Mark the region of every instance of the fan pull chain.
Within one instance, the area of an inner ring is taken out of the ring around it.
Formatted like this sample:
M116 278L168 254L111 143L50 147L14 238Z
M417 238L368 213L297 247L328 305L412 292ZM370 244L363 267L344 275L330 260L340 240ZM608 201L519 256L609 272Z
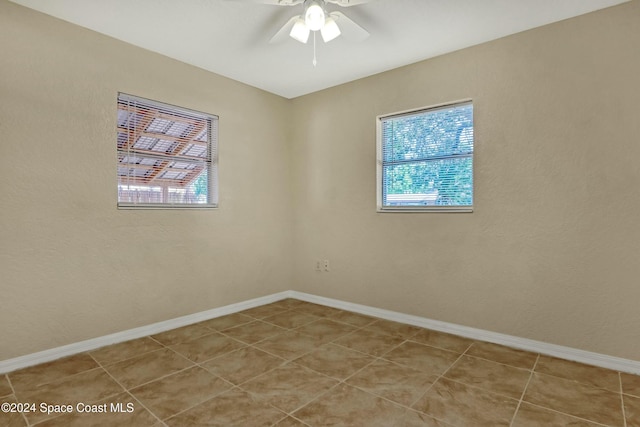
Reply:
M313 42L314 54L312 63L315 68L317 64L316 55L316 31L313 31Z

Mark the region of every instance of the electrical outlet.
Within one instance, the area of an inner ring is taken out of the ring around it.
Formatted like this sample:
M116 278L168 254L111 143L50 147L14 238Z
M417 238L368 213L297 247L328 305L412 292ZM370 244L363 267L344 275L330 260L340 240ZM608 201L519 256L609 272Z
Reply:
M319 260L316 260L316 265L315 270L318 271L322 271L322 264L321 260L317 259Z
M330 271L330 267L329 260L326 260L326 258L323 262L323 268L325 272L326 272Z

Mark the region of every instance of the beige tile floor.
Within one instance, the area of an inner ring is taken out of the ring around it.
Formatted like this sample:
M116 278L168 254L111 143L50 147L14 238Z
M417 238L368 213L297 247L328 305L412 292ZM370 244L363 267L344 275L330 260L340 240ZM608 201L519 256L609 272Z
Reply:
M640 426L640 377L535 354L290 299L136 340L122 343L0 376L0 401L35 404L35 411L23 413L0 413L0 426L189 426L193 425L230 426L529 426ZM71 405L73 412L68 414L41 412L41 405ZM78 403L93 409L104 413L78 413Z

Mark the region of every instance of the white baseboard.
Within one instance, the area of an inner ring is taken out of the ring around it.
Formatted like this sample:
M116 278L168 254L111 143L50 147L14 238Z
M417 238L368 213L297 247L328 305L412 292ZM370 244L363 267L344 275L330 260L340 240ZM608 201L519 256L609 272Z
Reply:
M6 360L0 362L0 374L11 372L15 370L47 362L68 356L96 349L102 347L146 336L163 332L191 324L219 317L291 297L291 291L282 292L221 307L152 324L91 339Z
M572 348L488 331L382 309L314 295L296 291L285 291L270 295L149 325L71 344L11 359L0 361L0 374L35 365L109 345L167 331L172 329L234 313L287 298L292 298L389 320L461 336L477 340L485 341L605 368L640 375L640 361L636 361Z
M367 315L438 331L457 335L477 340L490 342L554 357L633 374L640 375L640 361L631 360L543 342L489 331L430 319L343 301L295 291L291 291L288 297Z

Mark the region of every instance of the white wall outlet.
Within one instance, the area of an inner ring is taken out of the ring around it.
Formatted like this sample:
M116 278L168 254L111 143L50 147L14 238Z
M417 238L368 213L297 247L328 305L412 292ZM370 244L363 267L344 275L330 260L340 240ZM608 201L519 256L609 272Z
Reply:
M329 260L326 260L326 258L323 262L323 268L325 272L326 272L330 271L330 267Z
M321 260L317 259L319 260L316 260L316 265L315 270L318 271L322 271L322 264Z

